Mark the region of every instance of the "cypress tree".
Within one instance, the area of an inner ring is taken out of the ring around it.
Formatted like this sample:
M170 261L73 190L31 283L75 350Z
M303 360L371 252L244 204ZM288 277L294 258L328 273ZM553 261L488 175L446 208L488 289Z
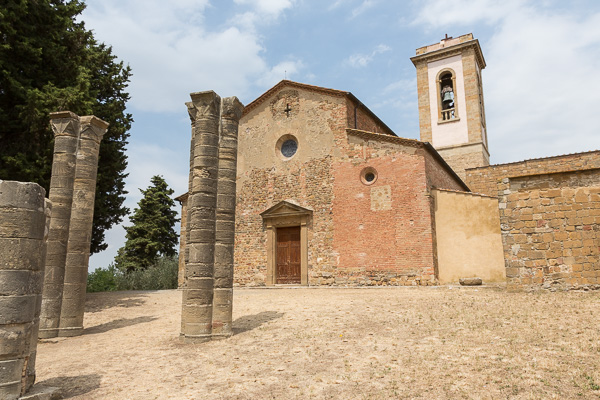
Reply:
M177 212L173 210L175 203L171 196L174 192L167 184L161 176L153 176L151 180L151 185L145 190L139 189L143 196L130 219L132 226L126 227L126 243L118 252L115 263L118 268L128 272L140 269L145 269L157 262L158 258L162 256L175 256L177 253L176 249L178 238L174 228L175 223L180 220L176 218Z

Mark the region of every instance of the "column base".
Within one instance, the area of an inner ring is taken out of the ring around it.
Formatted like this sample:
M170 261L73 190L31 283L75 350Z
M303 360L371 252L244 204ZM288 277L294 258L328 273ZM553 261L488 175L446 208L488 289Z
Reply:
M212 336L211 334L203 335L188 335L180 334L180 340L181 340L185 343L202 343L207 342L212 340Z
M57 400L62 398L61 393L59 388L52 387L41 385L34 385L29 391L19 398L19 400Z
M58 337L58 328L52 328L50 329L39 329L38 338L39 339L48 339Z
M58 336L61 337L72 337L81 335L83 332L83 327L69 327L67 328L59 328L58 331Z
M212 336L212 340L221 340L226 339L234 335L233 334L232 332L227 332L229 333L225 333L213 334Z

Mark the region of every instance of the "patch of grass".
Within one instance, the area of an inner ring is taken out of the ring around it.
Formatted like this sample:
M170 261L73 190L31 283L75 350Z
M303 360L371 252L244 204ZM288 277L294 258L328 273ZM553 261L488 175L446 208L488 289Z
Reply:
M584 375L584 376L588 383L590 389L595 391L600 390L600 385L596 384L594 379L592 376L585 374Z

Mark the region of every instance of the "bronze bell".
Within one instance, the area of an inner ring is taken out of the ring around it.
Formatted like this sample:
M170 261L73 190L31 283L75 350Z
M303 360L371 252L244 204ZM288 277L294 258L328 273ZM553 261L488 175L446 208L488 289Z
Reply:
M442 102L446 103L447 102L449 103L454 101L454 98L453 91L447 91L443 93Z

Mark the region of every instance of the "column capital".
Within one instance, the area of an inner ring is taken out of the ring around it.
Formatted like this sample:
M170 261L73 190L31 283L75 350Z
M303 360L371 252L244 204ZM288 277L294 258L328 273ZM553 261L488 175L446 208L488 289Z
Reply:
M50 113L50 123L55 136L67 136L78 137L80 128L80 119L75 113L68 111L61 111L57 112Z
M192 122L198 119L207 118L213 118L218 117L220 113L221 99L214 91L205 91L201 92L194 92L190 94L192 101L185 104L188 108L188 112Z
M222 118L227 119L238 121L241 117L244 109L244 105L240 102L238 98L234 96L223 99L222 104Z
M93 116L84 116L80 118L81 130L81 134L82 138L90 139L94 140L99 143L102 139L108 128L109 124L106 122L92 115Z

